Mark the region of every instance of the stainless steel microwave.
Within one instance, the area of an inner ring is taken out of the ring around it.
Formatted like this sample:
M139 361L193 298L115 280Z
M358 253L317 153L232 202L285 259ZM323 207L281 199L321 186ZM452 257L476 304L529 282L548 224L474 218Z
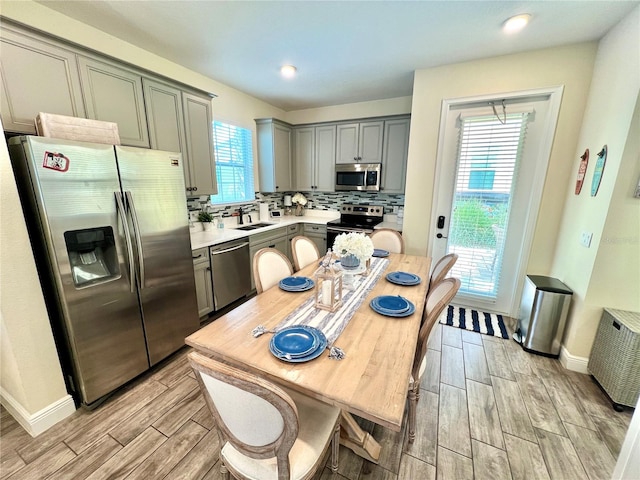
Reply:
M380 183L381 163L376 163L370 164L357 163L353 164L336 164L336 174L335 191L380 191Z

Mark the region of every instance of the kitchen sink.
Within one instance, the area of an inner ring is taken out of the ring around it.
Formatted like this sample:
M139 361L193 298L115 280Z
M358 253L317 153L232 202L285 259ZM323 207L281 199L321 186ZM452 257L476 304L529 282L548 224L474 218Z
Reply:
M238 230L248 231L256 229L273 225L272 223L258 223L254 224L251 224L235 228Z

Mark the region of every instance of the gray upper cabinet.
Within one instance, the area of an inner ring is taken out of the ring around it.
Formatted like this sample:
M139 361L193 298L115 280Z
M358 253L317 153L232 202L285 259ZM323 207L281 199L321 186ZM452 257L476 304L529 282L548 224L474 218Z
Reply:
M5 131L29 134L36 134L35 117L41 112L80 117L84 117L85 113L75 53L71 51L12 30L3 23L0 43L2 54L0 58L0 113Z
M327 125L325 126L319 126L315 127L315 190L326 192L333 192L335 188L336 139L336 125Z
M87 117L93 119L117 123L121 144L149 148L150 144L146 119L141 75L129 70L85 57L78 57Z
M294 153L295 189L305 191L319 191L328 192L334 190L336 138L336 125L327 125L325 126L314 126L294 128Z
M336 162L340 164L349 163L381 163L382 159L382 152L384 121L372 121L359 123L339 124L337 127L337 139Z
M150 145L152 149L177 152L181 152L186 162L185 133L182 99L182 92L178 89L149 79L143 78L144 95L149 133Z
M410 122L410 118L403 118L401 119L388 120L384 122L384 136L382 166L381 189L384 193L404 193L405 189L406 171L408 151Z
M291 160L292 156L292 130L290 125L275 119L257 119L256 124L258 144L259 179L261 192L283 192L292 190Z
M315 127L302 127L293 129L293 142L295 146L294 151L295 189L305 191L311 191L315 188L314 184L315 176Z
M185 182L188 194L195 195L204 195L217 194L217 185L213 147L213 130L211 106L211 101L209 97L201 96L188 93L182 94L186 134L186 147L188 161L183 162L185 170Z

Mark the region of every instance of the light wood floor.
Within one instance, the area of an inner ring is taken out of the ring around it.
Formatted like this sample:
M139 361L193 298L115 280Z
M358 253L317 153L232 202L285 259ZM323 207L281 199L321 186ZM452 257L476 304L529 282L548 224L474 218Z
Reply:
M428 369L423 381L418 411L418 429L415 444L407 445L405 431L396 433L364 421L360 422L383 446L380 464L369 468L352 452L341 447L339 473L333 476L327 468L322 473L322 479L350 480L441 479L609 479L633 411L615 412L606 397L589 376L563 370L558 361L526 353L514 342L443 326L435 331L430 344ZM116 394L92 413L82 409L33 440L2 407L1 413L0 454L0 478L23 479L218 479L218 435L195 380L186 364L186 348Z

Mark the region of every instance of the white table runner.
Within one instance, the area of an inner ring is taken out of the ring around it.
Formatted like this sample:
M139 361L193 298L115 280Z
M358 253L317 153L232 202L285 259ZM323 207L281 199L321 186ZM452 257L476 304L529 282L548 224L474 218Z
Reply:
M388 264L389 260L382 258L372 258L370 270L368 276L356 275L353 282L354 290L345 288L343 278L343 304L335 313L315 308L315 295L313 295L275 327L276 332L286 327L297 325L305 325L317 328L323 332L327 338L328 346L331 347L347 325L370 291L376 284Z

